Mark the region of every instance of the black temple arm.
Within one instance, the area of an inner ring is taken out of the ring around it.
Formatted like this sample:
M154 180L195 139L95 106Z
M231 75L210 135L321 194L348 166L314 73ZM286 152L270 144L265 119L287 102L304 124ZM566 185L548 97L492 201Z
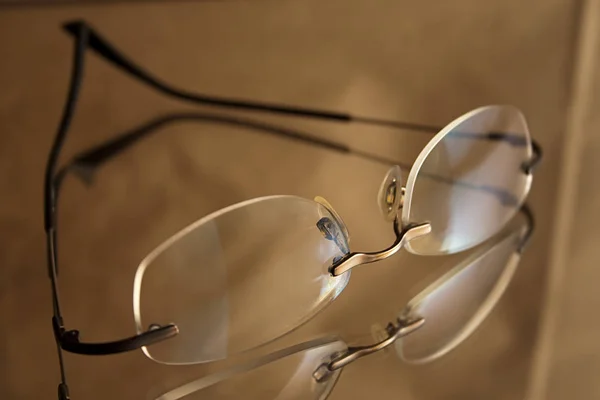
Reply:
M85 181L89 181L96 170L143 139L168 125L180 122L203 122L220 124L243 128L301 142L344 154L351 154L387 165L397 165L410 170L410 165L392 159L355 149L343 144L314 136L298 130L245 118L207 113L197 113L174 113L161 116L132 129L118 134L113 138L102 143L75 156L67 166L57 174L57 181L63 178L68 169L75 173ZM531 160L523 164L522 168L526 174L532 173L533 167L538 164L541 159L541 148L534 140L533 145L533 156ZM515 143L509 136L490 133L487 137L490 140L503 140L508 137L507 142L513 145L524 145ZM472 135L478 137L483 135Z
M76 156L67 166L86 180L91 177L92 173L103 164L120 154L141 140L167 125L179 122L204 122L215 123L244 128L291 139L342 153L353 153L352 149L345 145L309 135L300 131L260 122L245 118L235 117L206 113L173 113L154 119L140 126L119 134L113 138ZM370 156L374 160L379 161L379 156Z
M69 331L64 328L61 313L58 292L58 278L56 235L56 207L60 186L64 176L64 170L57 171L60 154L68 132L75 109L83 78L85 53L90 37L90 31L84 26L80 26L75 42L75 48L73 60L73 69L67 98L57 132L54 139L46 165L44 184L44 226L47 238L47 259L48 273L51 283L53 314L52 323L58 351L58 355L61 378L57 391L59 400L66 400L70 398L63 359L62 350L85 354L110 354L132 350L164 340L177 334L179 329L174 325L169 325L150 330L134 336L117 341L101 343L84 343L79 341L79 332L74 330Z
M100 35L84 21L74 21L64 24L64 29L77 39L80 35L85 34L87 47L117 67L160 92L174 98L199 104L233 109L265 112L277 114L343 122L358 122L366 124L384 126L422 132L435 133L440 131L442 127L398 121L386 120L369 117L354 116L347 113L343 113L292 106L211 96L191 92L180 89L166 83L129 59ZM238 118L227 122L225 117L207 116L204 120L239 125L245 124L250 128L252 124L257 129L290 138L299 140L346 153L350 152L373 159L378 157L368 155L360 151L353 151L346 146L329 141L318 139L313 136L292 131L288 129L263 125L261 129L256 122L246 122ZM175 118L157 120L145 127L141 127L138 132L128 132L106 144L104 151L95 153L97 159L96 166L100 164L99 157L106 161L139 140L155 129L170 122L174 122ZM497 141L504 141L515 146L520 146L526 144L521 135L499 132L491 132L485 135L470 133L453 132L453 136L460 137L462 136ZM87 168L91 165L92 158L91 153L87 159ZM528 174L530 169L527 164L524 168ZM80 161L78 167L83 167L84 163ZM534 143L534 150L540 148ZM380 161L388 162L380 157ZM193 119L184 117L178 119Z
M348 114L324 111L319 111L296 107L292 107L232 99L227 99L188 92L166 84L130 60L97 33L84 21L68 22L64 26L65 30L76 37L84 30L89 31L88 47L116 66L159 91L170 96L181 99L203 104L230 108L269 112L274 113L292 115L341 121L350 121L352 117Z
M164 340L173 337L178 334L178 328L173 324L160 327L156 327L140 334L119 340L115 341L98 343L88 343L79 341L79 331L75 330L65 330L59 323L58 319L53 318L53 324L55 335L61 346L61 348L72 353L90 355L104 355L115 354L135 350Z
M89 33L87 29L83 27L79 30L79 34L74 43L74 53L72 67L72 71L67 99L63 108L63 112L47 162L46 166L44 184L44 222L46 232L54 228L55 223L54 218L55 218L56 196L54 184L54 179L61 151L69 129L79 95L83 77L85 54Z
M206 105L226 108L257 111L286 115L344 122L361 122L366 124L379 125L425 132L434 133L438 131L439 127L420 124L378 119L369 117L361 117L339 112L319 110L300 107L250 101L212 96L194 93L177 88L164 82L130 60L96 32L84 21L72 21L64 24L64 29L76 38L83 32L87 32L89 48L119 68L164 94L183 100Z

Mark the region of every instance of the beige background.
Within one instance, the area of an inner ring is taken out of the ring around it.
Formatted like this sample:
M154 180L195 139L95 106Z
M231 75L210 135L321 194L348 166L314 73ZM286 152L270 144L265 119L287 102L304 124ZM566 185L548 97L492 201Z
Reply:
M600 71L597 64L600 59L600 1L588 1L583 4L577 53L564 148L564 153L558 189L555 227L551 248L550 266L542 320L528 396L533 399L561 399L569 397L591 399L600 397L600 346L598 340L599 322L597 310L600 304L598 289L600 252L598 246L600 215L598 208L600 192L597 178L599 141L598 130L599 122L598 118Z
M36 398L53 396L58 378L56 355L50 327L50 293L46 274L41 206L43 169L66 92L72 43L59 29L60 21L83 17L138 62L177 85L202 92L310 106L372 116L441 125L479 105L510 102L523 109L533 134L545 149L545 162L536 175L530 200L540 226L511 287L495 312L465 345L442 360L423 367L405 366L391 353L375 355L347 368L331 399L384 397L408 399L512 399L525 397L535 357L552 353L553 345L535 347L550 256L556 201L580 18L578 3L554 0L541 2L460 0L455 2L331 1L163 3L4 9L0 14L0 191L2 195L0 268L0 394L4 398ZM226 205L266 194L325 195L350 226L354 248L377 249L391 240L389 229L379 218L374 199L385 166L273 138L208 125L180 124L157 135L101 171L92 189L72 180L68 181L60 202L60 285L67 327L78 327L88 340L106 340L133 333L131 291L136 265L160 241L189 222ZM358 269L345 292L330 308L286 340L294 343L324 333L336 333L351 342L386 324L425 281L439 275L459 258L423 258L402 254L380 265ZM66 150L68 155L165 111L191 108L160 97L90 56L81 101ZM73 398L149 398L203 373L206 367L164 367L151 363L139 352L99 358L65 356ZM329 123L317 123L288 119L284 123L376 153L411 162L427 139L422 134ZM542 388L548 374L539 373ZM541 362L544 371L552 356Z

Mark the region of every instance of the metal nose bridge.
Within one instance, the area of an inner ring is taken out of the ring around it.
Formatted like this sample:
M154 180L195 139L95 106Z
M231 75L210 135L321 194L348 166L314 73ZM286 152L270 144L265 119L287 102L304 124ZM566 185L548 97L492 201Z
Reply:
M394 229L396 236L396 240L390 247L378 252L369 252L365 253L355 252L349 253L339 260L335 262L330 268L330 273L334 276L338 276L357 266L383 260L393 255L401 249L405 242L432 232L430 223L413 224L399 230L397 219L394 223Z
M334 358L331 362L320 365L313 373L313 377L317 382L321 382L328 378L333 371L340 369L360 358L374 353L384 349L393 344L400 338L410 334L423 326L425 321L422 317L418 319L408 322L398 320L397 326L392 323L388 324L388 337L382 341L372 345L364 346L348 347L347 351Z

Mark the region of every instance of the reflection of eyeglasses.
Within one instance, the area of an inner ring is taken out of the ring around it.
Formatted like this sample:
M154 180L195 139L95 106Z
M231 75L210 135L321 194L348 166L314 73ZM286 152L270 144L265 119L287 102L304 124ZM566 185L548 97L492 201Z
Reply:
M141 264L134 282L134 310L138 334L118 341L102 343L84 343L79 340L79 332L64 328L58 297L56 247L56 206L60 186L68 171L89 179L97 168L167 123L190 120L230 125L276 135L389 164L395 164L383 158L296 131L242 118L197 113L166 116L125 133L78 156L59 171L57 165L75 107L82 81L85 50L89 48L116 66L164 94L184 100L212 106L344 122L353 122L435 132L437 128L345 114L204 96L176 89L162 82L127 59L82 21L64 26L76 39L73 71L69 94L57 135L49 157L45 179L45 223L48 245L48 265L53 297L53 324L61 368L59 392L63 398L68 397L60 350L89 355L117 353L142 348L148 356L159 362L177 364L206 362L256 347L287 333L312 317L344 289L353 267L387 258L403 247L416 254L429 255L452 253L471 248L496 234L517 212L529 190L532 170L541 157L541 149L531 141L523 115L511 106L490 106L477 109L459 118L438 133L423 150L412 167L404 189L399 168L392 168L381 188L378 203L385 217L393 223L396 240L390 248L374 253L351 253L347 229L333 208L323 198L312 201L292 196L265 197L234 205L202 219L177 234L153 251Z
M531 214L524 208L528 223L517 229L507 230L479 248L467 258L412 299L399 315L395 322L388 325L386 339L372 345L351 347L339 338L324 338L286 348L246 363L236 365L218 373L195 380L159 396L157 400L230 399L243 397L249 399L277 399L282 400L303 399L325 400L335 385L343 368L357 359L393 345L399 357L408 363L422 363L438 358L455 348L476 329L498 301L514 274L524 246L534 228Z

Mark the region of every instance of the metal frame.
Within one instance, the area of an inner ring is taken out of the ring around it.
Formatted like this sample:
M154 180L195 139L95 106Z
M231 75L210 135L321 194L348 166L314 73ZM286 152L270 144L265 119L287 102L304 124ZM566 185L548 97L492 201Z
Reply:
M397 325L390 323L387 328L388 337L381 341L372 345L364 346L349 347L346 353L330 362L327 367L331 372L339 369L362 357L369 355L384 349L396 342L396 340L413 332L422 327L425 321L422 317L413 321L407 322L399 320L397 321Z
M398 220L394 220L394 231L396 235L396 240L391 246L383 250L376 252L370 252L366 253L356 252L349 253L341 259L334 263L330 268L330 273L334 276L338 276L357 266L375 262L388 258L398 252L406 242L423 235L428 234L431 230L431 225L427 223L411 225L401 230L399 228Z
M433 133L440 131L438 127L352 115L343 113L204 95L181 90L165 83L131 61L98 34L84 20L65 23L64 28L75 39L72 71L68 94L56 135L47 162L44 181L44 225L47 237L47 265L52 291L53 312L52 325L57 347L61 373L61 382L58 387L59 399L68 399L69 395L63 363L62 350L80 354L92 355L111 354L133 350L159 342L177 335L177 325L153 325L151 329L130 337L101 343L87 343L80 340L79 331L65 328L59 301L57 249L57 203L61 184L68 173L72 172L88 182L93 178L93 173L103 164L167 124L183 121L201 121L241 126L261 132L302 142L341 153L351 154L388 165L400 163L337 143L319 138L294 130L242 118L203 113L170 114L151 121L144 125L122 133L103 143L76 156L59 169L59 159L75 110L83 78L85 55L87 50L91 50L114 66L165 95L192 103L235 110L243 110L348 123L359 123ZM397 240L390 248L378 253L356 253L348 256L333 272L340 273L362 263L372 262L388 257L398 251L405 239L422 234L427 230L426 225L412 226L399 232L395 223ZM493 140L511 140L510 135L492 133L479 138ZM532 158L531 164L535 164L541 156L538 145L534 143L533 148L537 155ZM526 166L529 171L534 165Z
M515 234L515 232L505 230L503 234L498 235L488 246L469 257L431 284L408 302L395 324L390 322L386 329L387 337L373 345L349 347L347 351L336 357L330 362L321 366L315 370L313 377L318 381L326 379L329 374L353 362L358 359L383 349L395 343L398 339L411 333L422 327L426 322L426 320L409 312L423 299L480 257L484 256L496 246L503 241ZM519 229L519 241L512 256L498 281L486 300L482 303L478 312L460 335L445 348L443 352L434 355L428 360L439 357L450 351L465 339L491 311L511 280L524 249L530 240L535 228L535 220L529 206L525 204L519 209L525 220L524 227Z
M516 243L515 250L504 271L499 278L495 286L472 319L469 325L474 324L475 328L487 316L496 303L513 276L523 248L528 242L535 226L533 216L525 204L520 210L525 220L525 226L521 228L506 230L499 235L489 244L468 257L411 299L400 313L400 317L396 319L395 323L389 323L386 329L386 338L371 345L359 346L348 346L342 339L325 338L311 342L303 343L271 353L244 364L240 364L213 374L194 380L167 392L156 399L159 400L176 400L240 374L248 372L272 362L276 362L291 355L327 344L336 343L341 347L346 349L335 352L316 367L312 375L313 379L319 383L327 382L332 386L326 391L327 395L321 398L326 398L336 381L331 382L330 379L338 379L341 371L344 367L361 358L385 349L397 342L397 340L418 330L427 322L424 318L418 317L411 318L409 311L420 301L478 259L486 255L496 246L516 233L520 233L520 241ZM450 351L456 346L454 342L442 352L436 354L433 358L438 358ZM472 331L459 335L456 339L460 344Z

